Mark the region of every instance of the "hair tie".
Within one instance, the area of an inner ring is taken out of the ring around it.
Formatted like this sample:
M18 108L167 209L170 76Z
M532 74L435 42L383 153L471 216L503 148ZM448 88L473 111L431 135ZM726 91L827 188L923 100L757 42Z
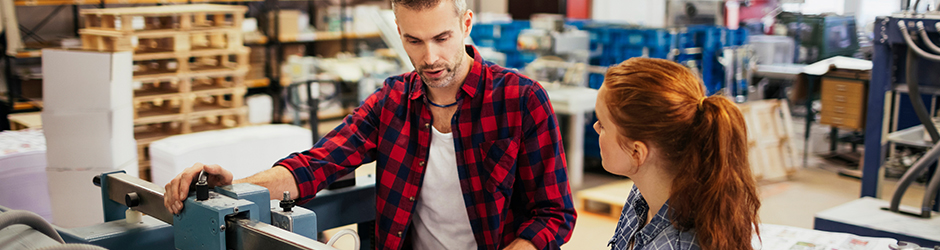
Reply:
M698 111L703 111L703 104L706 99L706 97L703 97L699 99L698 106Z

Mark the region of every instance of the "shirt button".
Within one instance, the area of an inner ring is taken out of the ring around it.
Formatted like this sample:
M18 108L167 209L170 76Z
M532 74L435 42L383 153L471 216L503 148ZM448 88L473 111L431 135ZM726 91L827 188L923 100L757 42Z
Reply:
M409 201L413 201L411 202L415 201L415 197L413 196L411 197L409 197Z
M400 232L397 232L398 237L400 238L402 236L403 232L402 231L398 231Z
M426 123L425 126L426 128L430 128L431 124L430 126L430 123Z
M426 163L424 161L420 161L422 162L419 162L419 166L425 166Z

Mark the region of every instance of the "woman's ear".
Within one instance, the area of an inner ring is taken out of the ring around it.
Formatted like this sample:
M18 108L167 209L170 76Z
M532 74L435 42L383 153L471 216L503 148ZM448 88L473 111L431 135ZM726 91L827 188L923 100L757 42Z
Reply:
M636 162L638 168L643 165L647 161L650 154L648 145L640 141L634 141L633 146L634 152L629 152L632 156Z

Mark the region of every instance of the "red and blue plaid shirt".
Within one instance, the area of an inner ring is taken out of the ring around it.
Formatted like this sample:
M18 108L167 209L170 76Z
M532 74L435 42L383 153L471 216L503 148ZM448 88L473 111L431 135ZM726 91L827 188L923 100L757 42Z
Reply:
M538 249L557 249L570 238L576 217L569 186L562 144L557 121L545 90L536 82L516 72L482 60L475 48L468 45L465 50L473 57L473 65L458 95L458 109L451 120L459 179L472 230L480 249L499 249L519 238L530 240ZM415 199L419 192L434 189L421 189L431 138L432 115L429 109L424 84L416 72L387 78L383 87L371 96L336 128L323 138L310 150L292 154L276 163L291 169L300 191L301 202L309 201L319 191L338 178L351 172L362 164L377 160L377 184L376 248L391 249L409 248L405 244L415 207Z

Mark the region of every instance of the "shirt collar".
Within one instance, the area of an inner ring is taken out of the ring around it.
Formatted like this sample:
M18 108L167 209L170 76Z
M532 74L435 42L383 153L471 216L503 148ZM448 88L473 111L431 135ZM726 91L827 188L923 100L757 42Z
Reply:
M608 241L608 246L620 240L628 241L635 236L636 240L635 244L639 244L646 245L666 229L672 226L671 222L668 216L669 210L669 202L667 201L648 224L640 227L644 222L649 212L649 205L636 186L634 185L628 198L618 226L613 237Z
M471 68L461 88L469 97L473 98L483 81L483 59L475 47L471 45L465 45L466 53L472 57ZM410 97L411 100L415 100L425 95L425 85L420 77L420 73L416 71L413 75L414 79L410 82L415 82L412 86L412 93Z

